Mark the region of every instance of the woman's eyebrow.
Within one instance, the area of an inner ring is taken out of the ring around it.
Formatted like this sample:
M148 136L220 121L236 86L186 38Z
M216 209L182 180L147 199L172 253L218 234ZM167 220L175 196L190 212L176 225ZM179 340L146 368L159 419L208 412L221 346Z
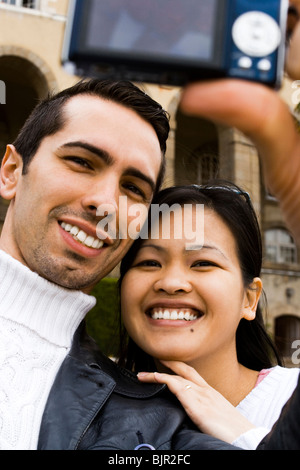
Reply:
M160 252L164 252L168 250L167 249L159 245L148 243L146 243L140 246L139 250L147 248L150 248L155 249Z
M190 243L188 249L184 247L184 251L188 254L191 252L195 251L210 250L216 251L223 257L228 261L228 257L217 247L212 245L200 245L198 244L192 245ZM168 249L164 247L157 244L148 243L144 243L140 248L140 249L145 248L151 248L156 250L160 252L166 252Z
M216 251L223 257L227 260L228 260L228 258L218 247L211 245L201 245L197 244L193 245L194 244L189 244L188 250L187 248L186 251L195 251L208 250L212 250Z

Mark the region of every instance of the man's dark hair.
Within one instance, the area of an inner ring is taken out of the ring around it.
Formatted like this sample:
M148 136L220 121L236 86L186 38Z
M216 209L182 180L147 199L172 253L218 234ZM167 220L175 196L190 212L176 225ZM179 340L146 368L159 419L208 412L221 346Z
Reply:
M162 153L163 159L160 172L157 183L157 189L161 184L164 176L166 143L169 132L169 119L168 115L161 105L156 102L139 88L130 82L126 81L117 81L92 79L90 80L83 80L73 86L43 100L36 106L26 121L13 144L23 160L23 174L26 174L29 165L38 150L43 139L58 132L64 127L66 120L63 112L65 103L72 98L79 95L87 95L94 96L117 103L123 106L133 110L142 118L152 126L157 135Z

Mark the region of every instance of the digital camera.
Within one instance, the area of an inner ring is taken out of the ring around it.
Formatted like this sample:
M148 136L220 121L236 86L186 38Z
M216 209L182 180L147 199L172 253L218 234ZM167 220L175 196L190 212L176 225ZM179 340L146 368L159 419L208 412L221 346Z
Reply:
M252 80L276 87L280 84L283 72L285 49L285 35L288 6L288 0L71 0L63 54L63 62L66 67L72 67L72 72L80 76L121 79L126 79L136 82L144 82L180 86L191 81L222 77L232 77Z

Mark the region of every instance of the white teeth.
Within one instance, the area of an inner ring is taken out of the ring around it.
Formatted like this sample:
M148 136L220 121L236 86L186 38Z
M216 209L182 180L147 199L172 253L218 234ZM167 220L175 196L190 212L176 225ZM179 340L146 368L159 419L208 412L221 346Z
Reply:
M172 309L171 311L168 309L158 308L156 308L152 310L151 315L152 319L159 320L161 319L166 320L181 320L192 321L197 319L198 317L196 314L192 313L190 309Z
M94 237L90 236L89 236L85 239L85 243L88 247L92 247L94 241L95 241Z
M177 314L176 310L173 310L171 313L170 319L175 320L177 320Z
M87 237L87 234L85 232L81 230L77 235L77 239L81 242L84 243Z
M65 230L70 232L72 235L76 236L79 232L80 231L78 227L74 226L72 227L71 225L67 224L67 227L66 225ZM68 228L71 227L71 229ZM62 225L63 227L63 224Z
M163 319L166 320L170 319L170 312L167 310L166 309L163 313Z
M69 224L63 222L62 221L61 226L65 231L70 233L73 237L75 239L86 246L89 247L96 249L99 249L103 247L104 243L103 241L88 235L82 230L80 230L77 226L73 226Z
M102 246L104 245L101 245L101 241L100 241L96 239L94 239L94 242L92 244L92 248L95 248L96 249L101 247Z

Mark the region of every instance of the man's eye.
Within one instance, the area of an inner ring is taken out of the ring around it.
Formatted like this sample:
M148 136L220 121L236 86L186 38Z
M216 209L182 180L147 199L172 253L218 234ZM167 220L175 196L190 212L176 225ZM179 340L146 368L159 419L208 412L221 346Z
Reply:
M125 188L136 195L141 197L145 199L146 197L145 193L140 188L133 184L129 184L129 183L124 185Z
M79 157L66 157L66 160L73 162L76 164L89 169L93 169L92 168L90 164L86 159Z

